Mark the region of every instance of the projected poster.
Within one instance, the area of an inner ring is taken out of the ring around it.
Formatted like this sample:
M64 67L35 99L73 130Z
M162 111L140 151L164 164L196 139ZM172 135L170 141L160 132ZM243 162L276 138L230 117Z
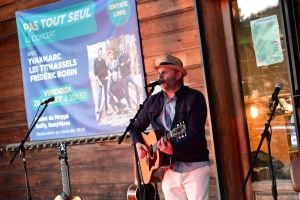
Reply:
M48 105L30 135L31 141L94 135L119 133L124 132L131 118L135 115L140 103L146 98L144 87L145 82L141 55L135 1L131 0L88 1L78 0L64 1L25 11L16 12L21 61L27 119L29 126L36 117L36 113ZM44 101L54 97L54 101L41 105Z

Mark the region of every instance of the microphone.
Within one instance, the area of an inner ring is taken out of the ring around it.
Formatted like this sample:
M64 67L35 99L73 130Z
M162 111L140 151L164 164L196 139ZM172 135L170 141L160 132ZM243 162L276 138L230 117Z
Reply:
M277 100L278 96L280 90L282 89L283 85L281 82L277 82L275 85L275 89L269 102L269 107L271 107L274 101Z
M56 99L53 97L50 98L41 103L41 105L48 104L50 102L52 102Z
M150 83L144 87L154 87L158 85L160 85L165 81L163 79L159 79L155 81Z

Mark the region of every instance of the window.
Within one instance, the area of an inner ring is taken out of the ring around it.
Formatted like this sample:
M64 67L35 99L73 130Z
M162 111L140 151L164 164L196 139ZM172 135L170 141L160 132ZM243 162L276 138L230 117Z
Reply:
M272 111L275 105L270 99L275 87L281 84L283 85L278 96L278 105L274 111L276 117L271 120L269 131L271 135L271 152L273 160L273 167L276 179L289 179L289 165L291 161L298 157L298 148L293 118L293 110L291 98L290 85L287 62L286 63L285 47L283 38L279 5L279 0L251 0L239 0L231 2L232 10L232 17L235 34L235 38L241 82L243 90L250 145L252 158L257 152L258 147L261 140L261 136L270 117ZM269 180L268 161L268 148L266 138L261 147L253 168L255 181Z

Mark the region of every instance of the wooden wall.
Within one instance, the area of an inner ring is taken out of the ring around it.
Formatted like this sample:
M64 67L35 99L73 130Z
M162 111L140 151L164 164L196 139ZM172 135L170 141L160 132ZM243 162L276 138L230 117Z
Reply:
M14 149L27 134L27 123L24 99L18 42L15 15L16 11L24 10L56 2L56 0L1 0L0 6L0 128L0 199L25 199L27 194L22 160L17 156L12 164L9 163L14 154ZM185 84L204 92L204 79L201 67L201 61L195 16L193 0L137 0L137 7L142 49L147 83L156 80L157 76L152 67L159 63L159 59L166 53L181 57L189 75L185 78ZM90 138L71 139L67 140L72 194L87 200L100 199L126 199L127 188L134 182L133 163L133 149L129 138L125 138L121 145L116 144L118 137L102 136L104 137ZM46 141L35 143L28 140L26 144L26 160L29 182L33 199L53 199L62 192L61 174L60 163L57 156L58 152L58 141ZM213 154L213 143L211 139L210 129L207 125L207 136L209 145L211 162L211 176L210 199L218 199L218 195ZM159 185L160 198L164 198Z

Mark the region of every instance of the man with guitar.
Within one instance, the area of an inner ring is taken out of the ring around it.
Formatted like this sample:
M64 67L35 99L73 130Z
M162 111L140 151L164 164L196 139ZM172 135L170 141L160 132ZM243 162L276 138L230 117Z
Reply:
M171 159L170 166L165 170L162 182L162 189L166 200L207 200L209 197L209 183L210 177L209 154L207 147L207 143L205 135L205 125L207 114L206 102L203 93L185 86L182 79L187 75L187 71L183 67L183 63L179 58L169 55L165 55L159 65L154 67L158 74L161 84L160 86L162 90L158 93L151 96L145 104L134 123L133 135L137 150L138 155L140 160L151 158L152 145L147 145L143 139L142 132L151 125L154 130L162 130L171 131L179 124L184 123L186 127L186 136L180 139L172 136L167 142L164 137L158 138L155 146L167 157Z

